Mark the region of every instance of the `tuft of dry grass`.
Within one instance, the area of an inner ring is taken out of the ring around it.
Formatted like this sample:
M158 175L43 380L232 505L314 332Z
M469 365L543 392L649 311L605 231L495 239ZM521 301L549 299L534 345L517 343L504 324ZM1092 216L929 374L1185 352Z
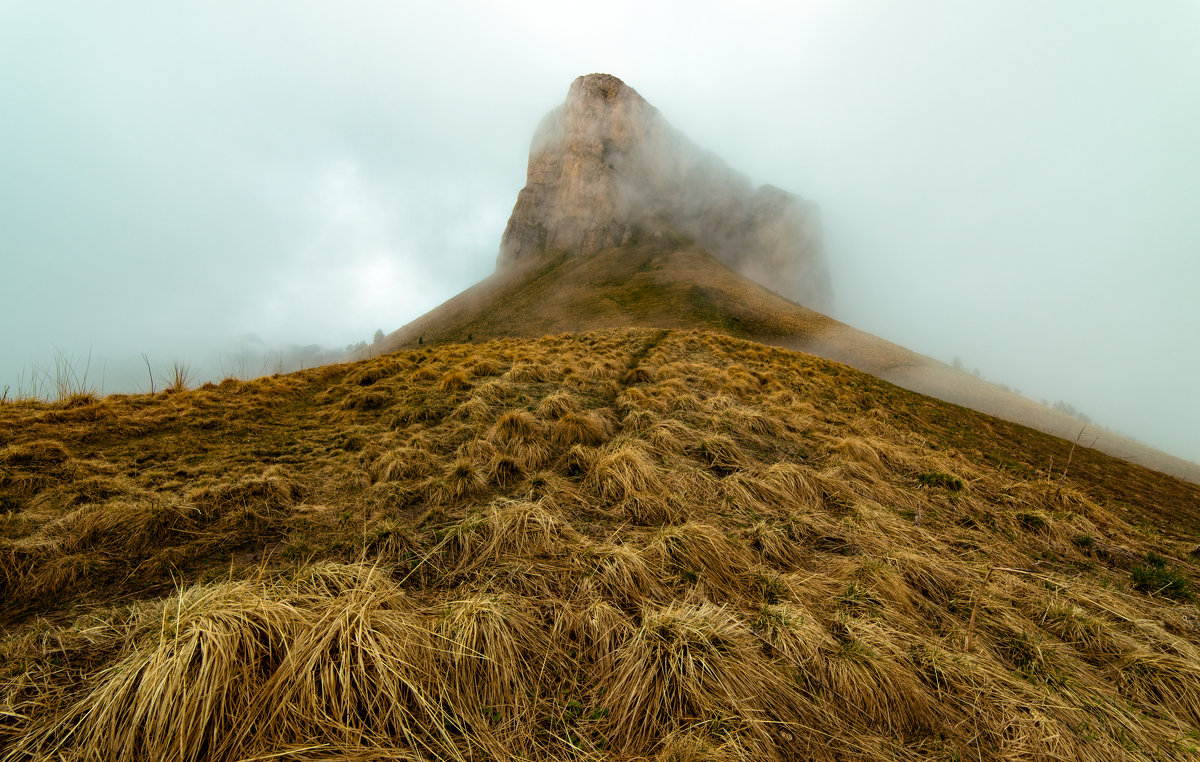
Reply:
M433 492L435 500L453 504L482 493L487 483L472 459L460 456L448 466Z
M731 731L743 737L760 759L778 759L782 754L768 728L779 726L797 728L802 714L802 699L779 669L764 658L750 630L728 610L706 602L697 604L681 602L644 612L642 624L615 654L608 702L614 734L621 738L623 752L645 752L651 750L656 740L684 729L701 729L714 736Z
M560 671L562 657L535 616L514 600L490 595L474 595L463 599L447 602L439 614L435 633L444 648L445 679L455 705L472 710L461 718L468 722L481 717L483 722L515 725L537 699L539 684L546 674Z
M510 558L527 559L561 554L577 535L573 529L540 504L521 501L506 501L491 504L482 513L469 515L452 527L447 535L449 557L455 559L455 571L459 573L485 569Z
M608 422L594 413L585 414L572 412L564 414L555 421L551 428L551 441L556 447L567 448L577 445L595 447L604 443L609 435L609 429Z
M537 407L537 415L546 420L557 420L566 415L580 413L583 403L577 396L568 392L555 392L542 398Z
M628 386L629 385L650 383L654 378L649 370L641 366L637 366L628 370L621 378L621 383Z
M503 374L506 369L505 365L495 359L488 357L480 357L467 366L472 375L479 377L499 376Z
M635 611L649 603L663 601L666 597L666 588L659 571L648 557L646 552L627 545L610 545L606 544L589 550L588 556L593 560L592 580L598 591L608 600L628 611Z
M786 516L824 506L826 489L822 476L802 466L788 463L775 463L770 465L736 472L722 480L722 487L728 501L736 508L757 515Z
M719 599L736 598L744 591L751 566L750 556L743 545L714 526L695 522L690 522L679 526L666 527L657 533L650 547L650 552L662 561L666 569L679 575L687 582L702 585L714 597Z
M435 456L424 447L404 446L385 452L373 461L368 470L372 481L388 482L417 480L433 475L437 468Z
M468 376L462 370L452 370L444 375L438 385L439 392L449 393L468 390L472 385Z
M612 448L597 459L588 477L588 483L598 494L600 498L634 521L644 524L656 524L672 520L677 513L670 499L658 468L647 454L638 445L624 444Z
M514 365L502 378L511 383L544 383L551 380L551 373L544 365L537 363L522 363Z
M527 471L541 467L550 456L550 449L547 445L543 432L545 425L526 410L517 409L506 411L497 418L488 433L487 438L515 458Z
M692 450L692 454L711 470L719 474L731 473L747 465L748 461L741 448L730 438L721 434L708 434L697 441Z

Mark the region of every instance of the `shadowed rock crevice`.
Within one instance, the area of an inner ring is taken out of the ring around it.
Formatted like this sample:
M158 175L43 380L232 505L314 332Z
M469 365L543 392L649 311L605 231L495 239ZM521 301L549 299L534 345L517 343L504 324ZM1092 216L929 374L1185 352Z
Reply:
M654 107L619 79L608 74L592 74L575 79L564 103L545 117L533 138L526 186L520 193L501 242L499 271L555 251L585 256L637 240L656 239L678 240L709 253L739 273L800 304L825 312L832 298L828 272L823 258L815 207L792 194L772 186L755 187L716 156L701 149L668 124Z

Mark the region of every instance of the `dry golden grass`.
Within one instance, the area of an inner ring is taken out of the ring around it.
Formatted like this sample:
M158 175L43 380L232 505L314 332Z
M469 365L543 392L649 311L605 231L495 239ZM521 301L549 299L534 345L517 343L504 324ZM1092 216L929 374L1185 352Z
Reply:
M1112 478L1045 478L1048 458L1068 445L917 396L822 360L701 332L615 331L413 351L280 377L158 394L0 407L0 759L315 759L740 760L1194 759L1200 724L1200 644L1193 512L1200 490L1085 452L1075 460Z
M554 446L560 448L568 448L574 445L581 445L593 447L603 444L610 434L610 422L595 413L578 413L570 412L562 415L556 420L551 428L551 441Z

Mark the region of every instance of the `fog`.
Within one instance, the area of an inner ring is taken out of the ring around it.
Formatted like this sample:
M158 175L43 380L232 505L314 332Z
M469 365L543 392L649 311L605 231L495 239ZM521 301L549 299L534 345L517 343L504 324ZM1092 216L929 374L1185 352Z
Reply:
M146 388L143 352L160 373L173 361L192 362L195 376L229 373L238 354L265 368L290 345L339 349L398 327L491 272L536 126L579 74L605 70L624 79L694 141L754 180L797 193L820 207L838 319L947 362L954 359L1035 399L1067 402L1099 423L1191 460L1200 460L1199 336L1200 227L1200 4L1193 2L825 2L742 5L737 13L722 3L491 4L446 2L420 11L396 2L31 3L0 0L0 320L0 389L61 356L91 359L90 379L108 391ZM313 349L287 362L314 362Z

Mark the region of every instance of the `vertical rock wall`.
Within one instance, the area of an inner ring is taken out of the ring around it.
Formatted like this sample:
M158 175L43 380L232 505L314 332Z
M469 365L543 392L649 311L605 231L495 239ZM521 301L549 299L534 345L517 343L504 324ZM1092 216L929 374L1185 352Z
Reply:
M830 283L821 248L815 209L792 194L771 186L757 188L713 154L700 149L672 127L637 92L612 75L592 74L574 80L565 102L546 116L535 134L531 149L526 186L520 192L502 240L498 266L502 268L548 251L588 254L644 236L663 235L687 239L744 275L807 307L827 312L831 301Z

